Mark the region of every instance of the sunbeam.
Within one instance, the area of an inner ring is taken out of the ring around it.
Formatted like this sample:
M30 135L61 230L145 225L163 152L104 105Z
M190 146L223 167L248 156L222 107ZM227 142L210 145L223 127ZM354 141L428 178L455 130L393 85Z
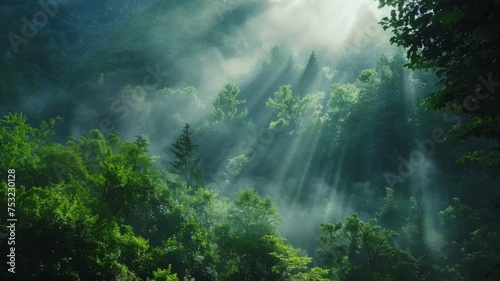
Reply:
M497 280L500 276L500 172L499 86L499 1L379 0L3 0L0 9L0 206L0 249L4 254L0 267L0 280L263 281L372 281Z

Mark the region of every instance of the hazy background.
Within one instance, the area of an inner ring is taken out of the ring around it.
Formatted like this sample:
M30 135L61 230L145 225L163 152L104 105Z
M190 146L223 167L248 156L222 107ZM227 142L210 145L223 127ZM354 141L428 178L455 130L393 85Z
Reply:
M401 70L401 88L387 90L386 101L402 99L402 114L385 124L398 132L397 122L402 122L420 132L409 135L400 130L397 135L381 135L383 124L375 123L357 138L365 140L355 148L341 149L330 155L322 153L326 132L319 129L302 136L269 130L269 123L276 113L264 104L281 85L292 84L292 90L296 86L312 52L316 55L320 70L314 86L300 96L320 91L324 94L318 114L325 114L332 83L355 83L362 70L376 67L382 55L390 57L397 53L397 49L388 45L390 34L377 25L384 12L379 10L375 1L351 0L233 1L229 0L185 1L116 1L91 0L61 2L59 10L29 43L19 45L19 52L14 52L5 37L8 32L22 33L23 17L30 17L37 8L33 2L1 7L12 12L9 28L3 30L0 51L4 57L2 68L2 113L15 110L25 112L35 124L44 119L62 116L65 122L59 125L57 139L65 141L68 135L86 135L89 129L97 128L104 133L118 131L128 140L142 134L149 138L151 154L160 156L158 165L167 169L172 158L171 145L179 135L184 124L189 122L195 130L194 139L200 144L206 183L227 196L233 196L240 187L250 186L275 199L283 219L281 230L294 244L314 252L319 222L340 220L356 211L364 219L373 217L383 200L387 183L384 173L391 167L397 170L399 154L405 157L415 148L414 139L425 139L435 127L448 128L452 125L443 121L441 115L417 109L418 103L432 88L433 77L420 76ZM461 149L453 144L438 144L434 155L423 160L418 167L402 184L400 193L407 197L414 196L422 209L422 220L437 222L436 214L450 203L450 195L441 193L438 186L451 184L448 176L443 175ZM219 91L229 82L238 86L241 98L245 98L251 125L224 123L213 124L209 110ZM429 249L439 250L443 243L442 230L428 222L425 235ZM229 170L230 160L241 155L252 156L234 175ZM278 46L282 57L281 64L272 65L270 50ZM488 177L485 184L492 191L496 179ZM411 111L419 112L420 119L412 119ZM302 129L317 128L305 122ZM385 111L371 114L382 118ZM38 56L39 49L50 55ZM472 180L463 184L477 185ZM442 159L436 163L433 156ZM407 149L397 151L396 146ZM489 198L486 191L482 199Z

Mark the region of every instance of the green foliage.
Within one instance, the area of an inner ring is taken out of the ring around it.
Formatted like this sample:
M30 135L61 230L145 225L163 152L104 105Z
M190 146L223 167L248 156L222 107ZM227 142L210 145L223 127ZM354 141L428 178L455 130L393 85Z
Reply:
M307 265L311 262L312 259L291 246L284 240L272 235L263 236L265 241L270 247L274 248L274 250L270 255L278 259L278 263L272 267L273 272L283 276L283 278L288 279L295 273L307 269Z
M456 162L459 163L464 163L467 161L475 161L482 162L488 165L489 166L494 166L498 165L499 162L500 164L500 154L496 151L484 152L486 151L476 151L472 152L469 152L461 157L457 158Z
M326 131L329 136L330 140L333 140L332 145L336 146L345 141L341 139L346 137L344 131L348 119L355 109L356 103L357 103L358 89L354 84L339 84L335 83L330 86L330 97L328 101L326 113L323 118L323 121Z
M181 179L189 185L195 184L199 184L202 180L202 172L199 166L201 159L197 154L198 145L194 144L191 139L192 131L189 130L190 126L186 123L184 127L181 135L174 144L171 145L174 147L174 152L176 159L171 163L173 172L181 176Z
M212 280L216 276L214 260L215 256L215 246L208 239L209 232L205 228L201 226L196 217L191 213L179 226L179 230L176 236L168 238L165 244L166 244L166 255L167 259L171 260L174 267L179 272L185 272L199 280Z
M357 92L358 90L355 85L351 84L339 84L335 83L330 86L330 98L328 102L328 107L327 111L329 119L337 120L340 122L345 121L351 107L356 104L357 100Z
M13 115L3 122L14 126L2 126L2 139L9 140L9 146L19 148L18 153L33 155L31 164L25 160L26 167L32 167L41 173L32 175L33 185L25 185L22 179L17 180L16 199L22 203L16 209L20 221L16 228L20 254L19 266L24 266L28 269L20 273L20 278L31 277L49 280L97 280L115 278L119 280L141 280L152 273L153 268L164 265L157 248L151 247L149 241L137 235L136 231L153 238L151 230L155 228L165 232L158 236L172 235L162 227L158 227L155 223L169 224L180 220L166 187L160 183L157 172L152 170L154 159L148 155L148 143L144 137L138 136L135 142L122 141L118 134L103 135L97 130L90 131L89 137L72 138L64 145L50 142L47 137L54 122L42 124L40 129L28 126L26 117ZM10 163L16 170L16 177L24 176L20 163ZM7 183L2 181L2 198L7 198ZM137 223L137 211L142 212L141 221ZM23 137L15 137L15 132L26 133ZM31 235L36 235L38 240L33 240ZM131 222L134 226L124 223Z
M384 1L380 0L380 7L388 6L393 8L390 17L385 18L380 22L385 29L392 28L394 35L391 39L391 43L409 48L407 54L410 62L407 66L414 68L445 68L437 74L441 76L454 74L455 68L465 66L458 63L457 59L460 54L470 55L472 50L479 51L479 47L484 47L497 40L498 26L493 26L495 18L489 15L498 4L493 1L489 1L482 6L478 4L468 6L465 1L458 2L453 6L449 3L441 1L415 1L407 3L399 1ZM477 65L487 66L484 61L473 62L468 59L463 64L472 66ZM486 59L485 55L495 55L489 52L492 49L488 48L478 54L478 58ZM460 38L452 37L457 34L461 34ZM469 50L463 50L464 46L468 46ZM464 44L464 41L470 44Z
M461 270L465 273L464 276L468 281L478 277L475 276L482 276L489 275L488 280L495 280L498 276L498 272L496 273L492 270L500 259L500 252L491 249L499 249L500 245L500 239L498 233L500 233L499 229L483 225L476 230L470 233L470 237L461 245L461 263L462 267ZM491 275L486 273L491 272Z
M395 221L399 221L402 207L397 200L394 195L394 191L391 187L386 187L386 194L383 201L383 205L382 205L377 213L377 219L381 221L381 224L390 225L394 224Z
M461 243L470 233L478 228L480 224L480 217L478 211L463 203L458 198L454 198L452 204L438 214L442 215L441 216L445 224L450 228L449 232L450 232L449 236L451 241Z
M214 101L211 111L211 115L218 121L227 120L240 120L247 115L246 109L244 112L241 108L241 105L245 103L245 100L238 100L239 88L232 84L227 84L223 90L219 92L217 97Z
M39 170L43 177L38 177L37 182L40 186L62 182L68 183L74 180L85 181L89 178L89 172L84 162L84 160L76 150L70 147L59 144L54 144L50 143L40 148L38 154L42 162L47 164L40 166Z
M396 236L396 232L381 228L374 219L366 223L360 220L357 214L353 214L343 222L339 222L335 224L329 223L323 223L321 226L323 232L318 241L320 247L318 252L320 257L333 271L334 276L342 280L399 280L399 276L403 276L407 280L417 280L415 276L416 262L408 253L402 251L391 245L390 240Z
M153 272L153 278L148 278L147 281L179 281L179 280L176 273L171 274L171 266L169 266L169 268L165 270L166 269L157 269L157 270Z
M46 163L42 162L40 158L40 149L49 141L49 137L54 134L54 127L57 121L63 122L61 118L50 119L50 122L43 121L39 128L34 127L29 124L27 116L22 113L11 113L3 117L0 121L0 169L5 171L15 167L20 180L16 184L24 185L28 187L35 186L41 183L42 171L45 167Z
M6 169L15 166L19 167L26 166L33 166L36 160L36 154L37 148L47 141L49 136L54 134L53 128L57 120L62 121L60 118L52 119L48 122L44 121L39 128L32 127L28 122L27 116L22 113L10 113L0 120L1 127L0 128L0 149L0 153L2 168Z
M220 261L219 266L222 280L287 280L298 271L305 270L310 258L291 246L283 239L278 237L277 226L280 220L276 207L269 198L263 200L254 190L246 189L239 192L238 197L228 211L227 220L221 223L216 231Z
M303 105L300 123L300 132L310 132L314 130L318 130L321 125L322 121L323 105L323 101L325 97L325 93L320 91L312 93L310 93L304 96L301 101Z
M466 268L459 268L465 277L475 275L479 272L472 269L470 264L473 259L478 259L479 257L475 255L475 250L479 251L482 258L486 265L480 269L484 276L493 266L494 260L490 260L496 255L483 250L478 247L473 251L471 247L478 236L484 235L493 235L485 233L486 226L481 226L481 217L485 216L478 210L474 209L461 201L460 199L454 197L452 204L445 209L439 212L443 223L447 230L445 233L448 243L447 249L449 258L453 263L459 264ZM481 241L486 248L489 242L493 246L496 242L492 240L485 239Z
M282 49L278 46L273 46L270 51L269 54L269 63L271 66L276 68L281 67L283 66L285 62L285 58Z
M297 90L301 96L305 95L310 89L313 89L318 77L320 71L319 62L313 50L308 60L307 64L298 82L297 89Z
M243 233L247 236L260 237L267 235L276 234L276 228L280 220L280 218L277 210L270 198L262 199L260 197L256 191L251 189L242 189L239 193L233 207L230 211L230 216L232 225L237 232Z
M151 179L146 174L151 168L153 163L153 159L145 155L147 152L147 146L144 141L143 137L138 137L136 143L122 142L119 135L115 134L110 134L104 137L99 131L95 130L90 133L91 139L80 138L71 144L79 148L80 152L89 153L90 159L99 159L96 161L91 161L89 169L91 172L88 179L95 191L104 201L108 203L111 211L117 214L128 215L140 205L148 202L154 189L154 185Z
M149 264L152 258L148 243L143 238L135 236L130 226L124 225L120 228L113 218L107 217L98 200L91 195L90 190L78 183L74 182L70 184L59 184L51 188L32 188L28 190L22 187L17 187L17 198L21 203L17 208L17 214L19 222L16 226L16 236L19 254L18 266L26 266L25 270L19 272L20 276L54 280L64 279L69 280L88 280L109 279L114 275L127 276L136 281L135 275L149 274ZM8 189L2 187L2 194ZM36 240L32 239L33 235L37 236Z
M467 1L450 2L437 0L433 1L426 1L422 0L409 2L379 0L380 7L392 7L391 15L382 19L381 23L384 29L391 29L394 35L391 39L391 43L407 48L407 55L409 62L404 65L411 69L429 69L435 72L440 79L439 83L440 88L429 96L422 103L433 109L460 115L461 120L452 128L449 138L464 140L471 137L485 137L499 140L500 134L496 125L498 102L492 95L498 85L499 66L498 62L499 28L497 11L499 7L498 1L485 1L472 4Z
M204 188L198 154L203 154L213 172L226 168L228 188L239 189L232 181L249 176L259 182L259 191L270 188L265 182L289 180L294 189L284 186L279 193L297 201L321 197L323 188L313 183L318 178L336 190L394 167L393 150L403 154L411 150L414 139L426 135L428 128L436 126L413 107L409 99L420 98L432 80L419 73L408 74L399 67L405 63L411 69L430 69L436 71L441 80L441 88L422 103L432 108L460 114L461 120L448 136L461 140L474 136L498 139L497 101L491 94L498 85L498 0L475 3L468 1L378 1L396 8L381 24L394 30L393 43L407 48L408 62L399 54L381 57L376 65L354 62L349 65L368 65L351 84L333 83L328 94L315 90L327 86L320 83L320 65L313 51L305 67L294 62L291 56L285 66L284 48L273 46L262 75L254 80L258 90L250 89L245 99L240 98L238 86L227 84L214 101L210 111L215 122L205 122L203 143L194 144L189 128L206 108L194 87L170 88L174 85L199 85L205 70L198 54L230 35L234 26L244 23L251 4L215 1L161 1L128 20L126 27L114 32L91 30L94 38L105 32L114 46L108 50L100 49L67 80L64 91L102 101L113 93L119 93L119 100L113 100L111 111L157 129L148 136L156 142L173 137L171 128L185 126L174 147L173 175L156 167L146 137L140 136L134 141L124 141L119 134L104 134L97 130L90 131L88 137L71 138L65 143L50 142L56 119L33 128L23 114L10 114L0 121L0 170L16 168L19 209L18 240L20 279L61 280L214 280L475 280L491 269L500 258L496 252L499 230L487 221L497 216L476 209L480 194L497 190L489 189L463 191L470 186L489 186L495 183L483 174L472 175L466 185L461 176L453 176L459 184L438 184L444 192L435 194L439 205L445 195L463 192L441 213L442 225L434 223L432 209L427 212L420 196L405 199L410 191L388 187L376 220L364 222L354 215L336 224L323 224L319 253L326 268L307 268L312 259L281 237L278 230L280 216L271 198L262 199L255 190L241 190L234 201L219 196L215 190ZM87 38L70 28L73 19L62 9L50 22L58 24L44 29L15 55L0 41L1 101L19 101L20 88L43 92L73 59L61 64L61 56L73 56L64 37ZM21 28L19 19L38 10L35 1L8 1L0 9L0 36ZM456 155L442 145L430 159L434 168L446 166L450 175L458 171L444 155ZM499 159L497 153L478 150L459 159L483 162L495 167ZM441 225L447 244L437 252L428 248L434 236L441 239L434 229ZM235 46L217 47L226 58L248 51ZM96 21L105 24L111 11L121 10L111 1L106 1L106 15ZM256 128L270 127L269 144L263 133L256 139ZM267 98L266 106L276 111L270 123L262 104ZM370 191L351 196L375 202ZM297 84L281 86L270 99L269 90L292 82L301 71ZM1 204L5 206L7 185L1 181ZM221 153L221 147L234 147L245 143L230 153ZM250 114L243 108L247 99L253 105ZM206 5L223 9L212 14ZM184 18L192 19L182 26L177 23ZM469 107L476 102L480 105L476 110ZM377 183L369 188L379 188L385 185ZM71 104L81 104L79 97ZM401 233L396 244L396 230ZM3 225L0 232L8 233Z
M244 154L241 154L241 155L234 157L230 159L229 160L226 168L227 168L229 175L235 176L241 173L242 170L248 165L249 161L249 157Z
M323 133L321 137L324 154L330 156L334 159L343 159L342 155L349 155L341 164L348 177L356 178L368 174L383 173L398 167L391 158L395 150L407 151L409 143L413 143L416 137L425 133L426 128L418 123L418 102L408 100L408 79L414 84L418 84L418 79L411 80L410 74L404 71L400 66L404 59L401 53L397 52L389 57L382 55L375 68L362 71L354 84L332 84L330 88L330 95L323 121ZM360 162L366 167L362 175L358 175ZM412 87L415 97L420 93L419 87ZM387 145L387 140L392 140L391 145Z
M164 129L169 129L173 126L174 127L182 126L187 123L191 123L195 121L195 113L205 109L205 105L200 100L196 88L190 86L176 89L170 88L163 88L152 95L156 98L156 105L152 112L164 116L166 112L168 117L163 121L167 122Z
M291 277L290 281L323 281L336 280L334 279L329 279L325 278L329 273L329 269L323 269L319 267L315 267L310 270L310 272L301 272Z
M279 90L274 93L274 98L269 98L266 102L266 106L273 108L277 110L277 120L270 122L269 127L271 129L276 130L280 128L284 128L291 133L293 133L297 126L300 119L301 112L302 108L301 98L297 95L292 92L291 85L280 86Z

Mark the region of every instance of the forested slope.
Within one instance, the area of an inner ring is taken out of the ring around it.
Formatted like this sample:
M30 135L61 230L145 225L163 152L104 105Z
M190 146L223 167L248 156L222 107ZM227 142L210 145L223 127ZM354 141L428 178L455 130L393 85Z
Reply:
M379 23L378 13L363 5L356 9L349 27L341 17L351 6L317 1L135 1L22 1L4 1L0 9L0 114L1 206L0 244L4 255L0 268L2 280L464 280L499 280L500 236L497 103L498 75L498 5L494 0L472 5L463 0L452 7L445 1L379 1L381 8L395 9ZM337 37L327 37L317 26L334 29ZM323 11L326 7L340 11L335 19ZM316 14L318 21L308 20L307 14Z

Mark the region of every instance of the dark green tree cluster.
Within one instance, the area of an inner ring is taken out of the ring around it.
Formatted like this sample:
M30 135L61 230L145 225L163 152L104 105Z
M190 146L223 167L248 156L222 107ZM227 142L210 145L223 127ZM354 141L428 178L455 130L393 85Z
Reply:
M309 58L306 66L302 73L300 78L297 83L297 87L299 94L304 95L313 88L317 87L316 83L319 75L320 69L319 63L317 58L314 52L312 52Z
M280 236L277 228L280 218L274 203L268 198L263 200L253 189L242 190L234 201L217 196L216 191L199 186L194 191L184 178L178 180L154 166L154 158L148 152L148 141L140 135L135 142L123 141L117 133L105 135L93 129L87 137L71 138L65 145L49 140L57 120L42 123L38 128L30 125L24 114L10 114L1 119L1 170L16 169L16 246L16 277L20 280L40 279L48 280L221 280L306 280L306 276L322 276L324 272L316 269L310 273L307 266L312 260ZM3 204L7 205L7 182L2 180L1 196ZM11 278L4 262L1 267L3 277ZM183 136L189 139L189 126L185 126ZM2 249L7 250L6 237L2 236ZM182 137L175 149L183 149ZM2 225L2 233L7 231L6 225ZM185 174L179 161L179 171ZM6 220L4 211L1 220Z
M310 268L311 258L284 239L277 230L280 218L271 198L262 199L254 189L240 190L234 200L221 197L197 178L201 171L197 153L205 147L199 146L187 123L173 146L172 174L154 165L155 157L150 156L146 137L138 136L134 142L125 141L116 133L103 135L99 130L91 130L87 137L71 138L64 144L54 142L49 139L57 120L42 123L38 128L30 126L24 114L11 114L2 119L0 146L1 169L15 168L18 176L17 200L24 203L19 207L18 237L19 268L28 268L18 276L60 280L96 280L113 278L131 280L183 280L423 280L467 280L488 272L500 256L488 248L498 246L498 225L488 221L495 214L480 209L482 196L467 196L467 189L478 177L483 179L482 185L494 191L495 178L474 172L468 177L458 178L450 176L443 179L444 189L468 202L457 199L439 207L440 212L429 215L423 198L425 194L408 192L417 183L409 178L392 188L387 188L374 200L351 191L353 207L373 208L373 219L366 222L355 214L340 222L322 224L318 241L319 267ZM347 173L356 179L355 171L359 162L380 168L372 172L375 178L385 169L398 168L389 159L382 163L383 153L376 159L369 159L358 147L367 147L375 152L385 149L383 140L394 138L396 147L400 152L410 148L405 143L414 136L425 131L436 118L417 118L415 109L406 103L404 98L390 99L393 94L401 95L406 73L396 66L403 60L397 54L390 58L382 57L375 68L363 71L354 83L346 84L332 83L328 99L323 92L310 93L301 97L292 92L291 86L283 86L266 102L269 107L276 109L276 121L270 121L267 128L277 136L267 151L291 164L301 159L310 159L311 165L306 171L299 165L286 167L290 175L313 175L332 167L325 165L328 158L342 159L341 153L346 153L352 158L345 161ZM214 131L218 124L244 124L249 121L226 118L245 111L238 108L237 87L229 86L222 91L214 105L218 112L200 134ZM263 164L257 155L250 159L243 154L228 161L238 173L250 163ZM307 192L289 188L286 192L292 196L297 193L306 202ZM417 72L413 77L415 85L430 78ZM6 198L7 184L2 181L2 198ZM320 144L316 149L310 150L310 143ZM409 132L402 140L399 131ZM291 154L286 148L291 145L294 149ZM371 138L369 143L364 142L368 134ZM32 240L33 232L40 239ZM439 254L431 249L438 246ZM485 264L477 269L476 263Z
M197 151L199 146L193 143L189 124L186 123L182 130L182 133L179 137L176 142L171 145L174 147L174 152L176 159L171 163L173 172L179 175L183 181L190 185L197 183L199 184L203 177L202 172L200 168L200 164L201 158L197 155Z
M235 84L226 84L214 98L199 97L196 88L206 76L198 55L216 47L227 59L247 50L225 44L232 31L269 4L259 1L240 5L242 1L160 1L132 18L132 3L124 3L119 17L127 27L109 32L116 23L107 8L120 6L109 1L88 3L96 15L89 15L82 4L58 5L50 1L7 1L0 8L0 110L53 90L74 93L67 97L58 97L43 110L42 116L57 109L65 117L73 116L73 110L93 103L97 117L110 117L113 126L101 126L63 143L52 140L59 118L31 127L25 114L8 114L0 120L0 171L16 170L16 277L20 280L292 280L296 281L317 280L499 280L500 240L499 198L498 179L499 102L496 96L499 84L499 1L435 0L396 1L379 0L380 6L393 9L380 24L393 32L391 43L404 48L371 57L376 42L355 45L330 73L325 52L312 52L304 67L282 46L273 46L268 58L241 91ZM288 241L279 233L280 216L272 199L259 194L279 194L286 209L328 208L346 198L351 214L316 215L313 236L287 232ZM164 150L165 162L150 154L150 144L164 144L165 138L174 143ZM114 129L128 137L135 126L150 134L126 142ZM0 228L1 253L9 252L7 230L4 224ZM2 178L0 193L2 207L7 205L8 183ZM57 136L60 141L76 121L69 119ZM113 47L90 50L105 38ZM0 266L2 280L11 278L3 262ZM442 113L425 112L419 104ZM310 245L303 251L291 245ZM347 44L357 40L354 31ZM256 189L246 188L248 178ZM318 257L313 268L310 255ZM0 212L3 222L7 212Z
M438 1L413 1L407 3L403 1L379 1L381 7L392 7L391 16L382 19L381 23L384 29L391 29L394 35L391 39L391 43L406 47L409 61L405 66L411 69L426 69L435 72L439 79L439 88L426 98L422 103L433 109L459 115L461 119L451 131L450 137L461 140L473 137L485 137L498 140L500 135L499 131L497 109L500 105L494 97L494 93L498 87L500 69L498 47L500 43L499 17L498 10L500 4L496 1L481 1L473 4L466 1L450 2L437 0ZM471 160L485 161L492 165L500 159L497 153L487 151L469 155Z
M332 275L341 280L420 280L418 274L418 261L407 252L399 249L392 244L391 240L397 235L396 232L381 228L374 219L366 223L359 219L358 214L353 214L343 222L339 222L335 224L327 223L321 225L323 233L318 242L320 246L319 253L320 258L331 268L334 270Z
M425 69L434 72L439 79L438 89L432 92L422 103L432 109L442 111L459 116L449 133L449 139L464 140L474 138L487 138L499 141L499 123L497 111L500 105L494 96L499 84L500 71L498 47L500 43L499 12L500 3L496 1L481 1L473 3L466 1L457 1L452 3L447 1L391 1L379 0L380 7L391 7L391 14L380 22L384 28L392 31L391 43L406 48L409 62L404 65L410 69ZM498 153L498 142L496 148L489 150L478 149L469 151L459 159L463 164L466 160L482 162L498 168L500 157ZM497 209L500 205L500 196L489 200ZM500 277L500 268L498 263L495 268L496 275Z

